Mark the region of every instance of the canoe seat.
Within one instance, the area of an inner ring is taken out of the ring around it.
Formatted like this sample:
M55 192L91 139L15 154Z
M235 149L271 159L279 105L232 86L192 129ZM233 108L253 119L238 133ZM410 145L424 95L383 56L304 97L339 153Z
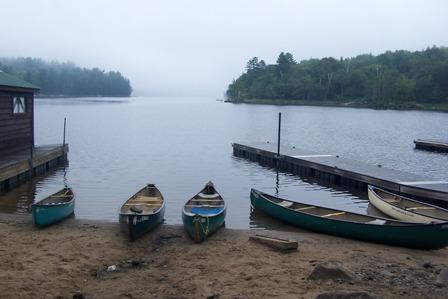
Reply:
M205 198L214 198L219 197L219 194L218 193L210 194L205 194L201 192L201 193L198 194L198 196Z
M144 206L159 206L163 205L160 203L127 203L123 205L126 206L135 206L139 205Z
M295 209L293 210L299 211L311 209L314 209L316 207L312 206L307 206L309 207L304 207Z
M201 207L209 208L214 207L222 207L225 205L200 205L188 204L190 205L186 205L184 206L188 208Z
M337 213L332 213L320 216L323 217L329 217L341 215L343 215L347 212L335 212Z
M221 199L191 199L191 201L200 201L209 202L213 202L222 201Z
M405 209L410 211L417 210L433 210L437 209L435 207L431 207L419 206L420 207L415 207L405 208Z
M289 207L293 205L293 202L287 201L283 201L277 204L284 207Z
M397 198L383 198L384 201L388 203L397 203L401 201L401 199Z

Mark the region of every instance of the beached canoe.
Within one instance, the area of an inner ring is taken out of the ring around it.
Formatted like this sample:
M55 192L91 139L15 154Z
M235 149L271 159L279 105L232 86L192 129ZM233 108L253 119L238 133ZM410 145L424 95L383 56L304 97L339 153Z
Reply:
M404 222L343 211L283 199L252 189L251 192L251 203L254 208L263 212L273 217L296 226L317 232L366 241L413 248L432 249L438 249L443 248L448 245L448 223L424 224Z
M52 224L56 223L70 216L74 213L75 201L75 197L73 191L69 188L65 188L31 205L31 210L34 222L36 226L41 227L45 227Z
M208 182L202 190L185 204L182 211L182 219L185 228L190 237L194 239L195 242L201 242L220 228L225 225L226 206L224 201L220 194L216 190L212 182Z
M425 203L401 196L370 185L368 186L368 195L370 203L383 213L398 220L420 223L448 222L448 210L442 208L431 204Z
M161 193L154 184L148 184L125 202L122 206L119 213L119 221L122 231L126 233L132 242L154 228L163 221L165 210L165 201Z

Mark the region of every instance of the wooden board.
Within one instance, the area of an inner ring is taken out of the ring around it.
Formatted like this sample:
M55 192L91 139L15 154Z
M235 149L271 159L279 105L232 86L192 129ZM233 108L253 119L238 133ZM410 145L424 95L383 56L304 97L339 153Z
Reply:
M250 241L254 241L280 251L290 251L297 250L298 246L298 242L297 241L281 239L280 238L265 236L260 235L256 235L254 236L250 236L249 239Z

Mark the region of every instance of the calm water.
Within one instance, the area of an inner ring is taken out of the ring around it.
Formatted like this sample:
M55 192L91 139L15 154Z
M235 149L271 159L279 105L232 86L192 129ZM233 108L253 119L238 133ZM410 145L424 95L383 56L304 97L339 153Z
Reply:
M65 170L59 169L33 183L26 184L0 198L0 210L24 212L23 208L34 200L38 200L61 188L66 181L77 194L75 217L116 221L120 205L146 183L151 182L157 185L167 200L166 219L169 224L181 224L181 209L184 202L200 190L207 181L212 180L228 204L227 227L235 228L262 227L267 225L264 217L250 213L249 192L251 187L293 199L365 213L368 207L365 195L332 189L305 182L298 177L276 172L240 158L233 157L231 142L276 141L278 111L283 113L282 138L284 144L316 151L325 154L333 154L427 176L439 180L448 180L448 155L414 150L412 141L417 138L448 138L448 114L431 112L380 111L364 109L291 106L237 105L218 102L211 98L175 98L142 97L127 99L37 99L35 110L36 145L62 143L63 118L67 116L67 140L70 145L69 165Z

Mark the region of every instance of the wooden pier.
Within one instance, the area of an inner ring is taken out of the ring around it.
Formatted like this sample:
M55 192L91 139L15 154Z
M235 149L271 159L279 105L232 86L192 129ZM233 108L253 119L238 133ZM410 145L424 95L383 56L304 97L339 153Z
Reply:
M32 177L44 174L49 170L60 165L63 165L67 160L68 144L63 145L48 145L35 147L31 156L30 150L19 152L13 155L0 156L0 194L1 194L31 179Z
M418 149L436 152L444 152L448 153L448 140L444 141L443 140L425 139L427 140L421 139L416 139L415 141L414 139L415 148Z
M243 144L233 143L233 152L235 156L242 157L269 167L277 167L279 170L299 175L300 177L314 179L326 185L334 185L343 187L353 190L359 190L367 192L367 185L369 184L384 188L403 195L410 195L414 197L439 204L443 206L448 206L448 181L437 181L420 176L380 166L376 166L330 154L321 154L306 150L290 147L280 147L280 156L277 156L277 144L273 143L259 143Z

